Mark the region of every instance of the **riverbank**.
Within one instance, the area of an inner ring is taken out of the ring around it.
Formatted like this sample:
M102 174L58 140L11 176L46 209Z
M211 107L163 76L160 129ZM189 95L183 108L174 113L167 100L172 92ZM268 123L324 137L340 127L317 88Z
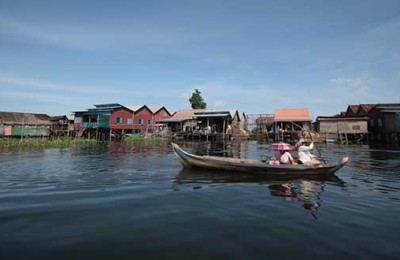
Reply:
M65 147L77 145L87 145L100 143L97 140L93 139L75 138L61 137L53 139L45 138L28 138L20 139L0 138L0 147L23 147L42 148L61 147ZM164 137L127 137L122 140L128 143L133 143L146 141L155 142L162 142L170 140Z
M52 139L42 138L44 139L30 138L19 139L1 138L0 141L0 147L24 147L41 148L62 147L66 147L74 145L86 145L99 143L95 140L91 139L77 139L65 137L61 138Z

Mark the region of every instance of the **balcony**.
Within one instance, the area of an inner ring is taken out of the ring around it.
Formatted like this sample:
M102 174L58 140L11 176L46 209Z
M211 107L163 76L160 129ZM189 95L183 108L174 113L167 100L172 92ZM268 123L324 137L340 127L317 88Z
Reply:
M104 127L108 128L110 126L109 122L83 122L82 126L85 127L90 127L95 128L100 127Z

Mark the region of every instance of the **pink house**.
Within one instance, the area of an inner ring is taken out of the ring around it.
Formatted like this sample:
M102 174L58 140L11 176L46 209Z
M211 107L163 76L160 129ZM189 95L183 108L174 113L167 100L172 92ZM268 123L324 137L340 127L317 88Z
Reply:
M134 111L126 107L122 106L121 106L117 108L114 108L110 115L110 127L111 129L120 130L133 130L134 128L133 120L134 116Z
M140 106L134 107L135 106L129 107L133 112L133 128L132 128L134 133L146 131L144 132L152 132L153 128L154 128L153 113L146 105L142 105L144 106Z
M157 120L171 117L171 115L165 107L159 107L151 109L147 105L137 106L125 106L115 103L103 104L95 105L95 108L88 109L87 111L79 111L75 112L74 128L77 130L85 128L97 128L115 130L122 134L131 133L153 132L155 129Z
M164 106L162 107L157 107L153 108L152 106L151 110L153 111L153 120L156 124L154 125L157 125L157 122L163 119L169 118L173 116L172 115Z

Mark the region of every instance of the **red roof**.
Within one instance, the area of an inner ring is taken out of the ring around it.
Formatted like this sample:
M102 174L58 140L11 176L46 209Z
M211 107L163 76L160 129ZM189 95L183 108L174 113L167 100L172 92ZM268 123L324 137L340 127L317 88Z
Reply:
M358 112L359 115L364 115L368 113L369 111L375 107L375 104L360 104L360 106ZM361 111L362 110L364 111Z
M298 108L296 109L276 109L274 115L275 113L275 122L284 122L284 121L288 122L292 121L303 122L310 122L312 121L307 108Z
M356 113L358 110L360 105L349 105L349 107L352 111L352 112Z

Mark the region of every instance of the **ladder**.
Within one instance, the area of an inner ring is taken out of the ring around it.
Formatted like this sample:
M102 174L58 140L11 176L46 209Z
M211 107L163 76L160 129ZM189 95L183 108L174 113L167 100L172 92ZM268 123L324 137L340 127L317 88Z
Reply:
M349 143L346 128L344 125L340 124L338 126L338 136L340 141L338 142L341 144L347 144Z
M83 134L86 129L86 127L82 127L82 129L81 127L78 133L78 136L79 138L82 137Z

